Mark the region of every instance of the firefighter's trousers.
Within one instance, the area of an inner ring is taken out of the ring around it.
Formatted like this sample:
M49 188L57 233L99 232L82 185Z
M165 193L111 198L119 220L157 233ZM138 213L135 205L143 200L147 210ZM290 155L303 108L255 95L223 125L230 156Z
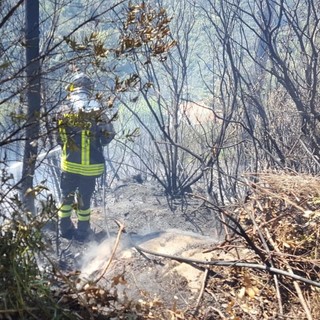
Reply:
M90 212L91 214L90 205L92 196L95 189L95 185L96 177L84 176L72 173L63 172L61 176L61 198L60 200L61 204L58 213L59 218L66 218L71 217L73 209L75 209L77 215L78 221L90 221Z

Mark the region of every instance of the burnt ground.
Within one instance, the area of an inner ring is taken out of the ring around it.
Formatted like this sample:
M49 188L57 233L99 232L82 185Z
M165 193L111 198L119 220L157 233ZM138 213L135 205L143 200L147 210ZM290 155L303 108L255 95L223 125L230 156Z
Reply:
M80 288L93 282L116 296L120 304L130 301L143 307L158 306L157 309L179 310L195 309L204 279L204 269L170 259L147 254L137 250L136 246L161 254L194 258L202 260L210 259L211 254L202 252L217 244L223 237L222 230L216 218L216 213L205 206L202 200L192 199L176 200L169 205L168 200L162 191L152 181L141 184L130 181L120 183L106 191L105 211L102 206L95 207L92 214L92 227L97 233L104 231L107 235L98 241L83 244L62 239L52 241L52 251L58 252L60 259L60 267L63 274L68 276L76 272ZM101 204L102 193L98 192L96 197ZM123 232L119 233L119 224L123 226ZM50 235L54 240L55 232ZM115 254L111 252L117 247Z
M308 286L303 280L296 283L289 277L250 267L232 267L233 261L263 265L269 260L279 269L286 271L289 265L302 277L318 281L318 263L319 241L315 234L319 235L318 214L318 205L307 214L301 223L301 205L295 205L295 192L285 186L295 186L295 190L300 190L300 199L313 199L310 195L320 184L318 180L303 193L302 182L311 180L285 176L269 175L261 183L262 188L255 191L248 203L229 208L228 213L237 216L247 237L231 237L226 240L215 211L207 207L201 199L193 197L183 202L177 200L169 204L161 189L151 182L141 184L131 181L121 182L106 191L105 211L100 204L93 209L92 226L98 232L103 231L109 235L86 244L61 240L57 242L51 231L52 252L57 264L61 262L56 268L56 290L62 304L76 313L78 319L92 319L226 319L230 320L249 319L320 319L320 292L317 287ZM210 266L204 262L212 260L232 263L224 266ZM274 197L271 202L270 189L262 189L270 184ZM102 192L96 194L97 203L101 202ZM269 249L265 249L264 238L268 240ZM183 261L179 258L187 258L198 262ZM302 224L305 229L304 234L300 231ZM303 200L303 205L311 202ZM290 178L290 183L284 184Z

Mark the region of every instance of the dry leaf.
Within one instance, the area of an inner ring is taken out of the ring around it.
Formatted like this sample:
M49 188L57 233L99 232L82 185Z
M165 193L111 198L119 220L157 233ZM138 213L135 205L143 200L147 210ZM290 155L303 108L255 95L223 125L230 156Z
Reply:
M128 283L125 281L127 280L125 280L123 275L117 275L119 276L115 276L112 280L113 280L113 285L124 284Z
M250 313L250 308L251 310L250 306L249 306L246 304L242 304L241 307L242 310L247 313Z
M246 288L244 287L242 287L239 292L238 295L238 296L241 300L244 296L246 292Z
M226 309L226 312L229 314L233 314L233 310L232 310L234 305L234 301L232 301L234 300L230 301Z
M255 294L256 294L254 289L251 287L249 287L245 289L246 292L250 298L254 298Z

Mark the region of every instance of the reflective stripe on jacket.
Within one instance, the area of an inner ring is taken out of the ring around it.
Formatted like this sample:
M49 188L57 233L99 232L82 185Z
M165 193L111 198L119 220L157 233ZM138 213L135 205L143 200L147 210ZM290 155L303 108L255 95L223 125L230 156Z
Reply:
M99 127L96 123L94 118L82 113L77 113L75 114L65 114L59 121L59 133L62 145L61 167L62 171L68 172L85 176L98 176L102 175L105 169L105 160L103 154L103 150L101 142L101 133Z

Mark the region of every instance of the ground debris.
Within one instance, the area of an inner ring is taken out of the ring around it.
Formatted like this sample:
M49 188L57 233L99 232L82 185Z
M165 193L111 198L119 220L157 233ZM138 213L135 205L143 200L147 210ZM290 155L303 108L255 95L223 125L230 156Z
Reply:
M320 319L320 293L319 288L283 275L260 269L235 266L219 266L200 264L192 264L175 259L174 256L191 259L207 261L238 262L269 266L317 282L320 278L320 261L319 254L320 232L319 227L320 195L320 178L281 173L267 173L259 175L255 182L248 178L250 189L250 198L245 202L220 211L234 218L241 228L236 228L239 234L234 234L223 241L211 243L205 238L193 238L194 234L186 232L181 233L177 230L151 232L145 236L134 236L140 247L160 253L160 257L133 250L127 243L116 256L110 271L102 281L97 284L114 297L104 309L111 316L117 314L119 319L134 315L138 319L222 319L226 320L251 319ZM163 207L159 207L159 202L153 202L151 195L146 195L148 202L141 210L161 212L161 218L165 220L166 214ZM91 302L93 310L98 306L101 312L103 304L96 296L90 297L94 292L100 292L99 287L86 296L88 306ZM136 223L145 217L136 204L136 214L130 213L128 217ZM123 200L126 198L126 187L122 189ZM182 219L169 213L169 218ZM181 242L186 244L183 248L177 245ZM122 201L120 205L121 210L126 204ZM117 212L116 204L112 209ZM241 232L245 233L246 237L241 236ZM114 309L110 308L110 302ZM150 206L155 203L155 207Z
M197 202L193 197L193 202L172 212L160 194L143 184L128 184L116 192L122 199L112 201L113 194L109 194L107 217L101 216L102 208L96 208L93 213L93 226L102 228L106 218L111 236L99 242L84 244L73 242L55 242L56 231L52 231L52 245L59 244L59 255L50 259L50 265L43 269L49 280L40 287L55 304L66 319L197 319L206 320L217 319L230 320L263 319L320 319L320 288L304 281L305 279L319 284L320 275L319 246L320 178L282 173L266 173L253 177L247 177L250 194L246 202L227 207L219 208L209 203ZM220 213L227 224L233 221L225 237L218 237L217 224L214 220ZM24 316L33 313L33 309L19 310L0 310L0 319L20 313ZM123 222L125 227L115 252L114 250L120 224L111 223L115 217ZM273 269L282 270L285 274L269 271ZM33 304L36 312L41 304ZM294 273L300 280L289 277ZM66 263L62 269L60 261Z
M250 188L250 198L244 203L225 212L236 219L241 227L235 229L240 235L234 236L220 246L219 250L213 250L218 258L231 259L237 256L239 261L268 265L300 276L303 281L295 281L290 277L250 268L240 268L212 267L212 271L206 287L207 299L203 303L199 312L224 319L316 319L320 319L320 288L306 283L302 279L312 280L319 284L320 270L320 179L316 177L283 173L273 173L267 172L255 176L255 180L248 178ZM214 309L207 305L213 302L217 305ZM247 237L242 237L244 232Z

